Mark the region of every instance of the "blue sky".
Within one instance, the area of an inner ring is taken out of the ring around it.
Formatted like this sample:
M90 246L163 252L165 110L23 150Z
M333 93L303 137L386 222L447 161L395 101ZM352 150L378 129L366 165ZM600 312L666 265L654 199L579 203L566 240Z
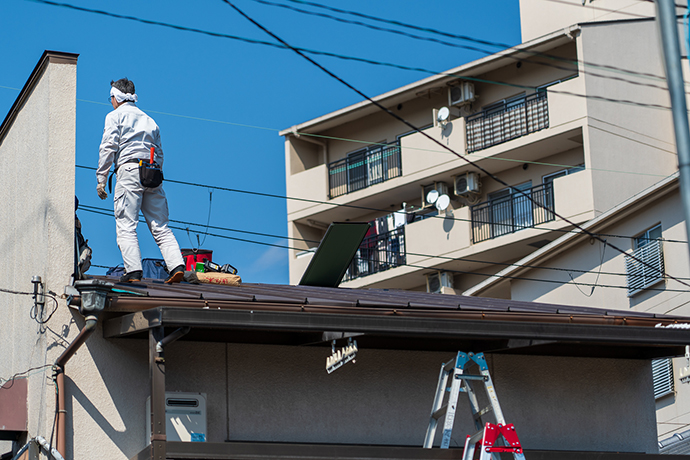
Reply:
M95 168L105 115L112 109L107 102L110 80L125 77L135 81L140 107L154 117L161 129L167 179L285 196L284 143L278 131L360 101L361 97L291 51L38 3L30 0L4 0L0 6L0 43L4 43L0 77L0 115L4 118L44 50L78 53L77 81L76 164ZM288 251L277 247L210 236L204 237L205 226L210 214L210 226L276 235L264 237L211 228L210 233L287 247L286 200L215 190L166 182L171 219L202 224L198 226L172 223L191 230L174 230L181 247L198 247L197 234L205 249L213 249L215 262L234 264L245 282L288 283ZM487 54L367 29L248 0L232 0L240 9L293 46L442 72ZM520 42L518 0L500 0L441 2L414 2L407 0L327 0L320 4L485 40L513 45ZM72 5L217 33L265 41L273 40L220 0L190 2L174 0L108 1L63 0ZM316 55L315 60L371 97L429 76L429 74ZM93 264L113 267L123 262L116 244L114 218L79 210L84 233L94 251ZM94 171L76 167L76 193L82 205L112 210L112 196L101 202L96 193ZM143 223L138 229L143 256L157 258L161 255ZM284 0L270 1L350 19L355 18ZM106 269L93 267L88 273L103 274ZM479 46L493 53L499 49ZM440 37L417 31L426 37ZM457 44L476 45L455 40Z

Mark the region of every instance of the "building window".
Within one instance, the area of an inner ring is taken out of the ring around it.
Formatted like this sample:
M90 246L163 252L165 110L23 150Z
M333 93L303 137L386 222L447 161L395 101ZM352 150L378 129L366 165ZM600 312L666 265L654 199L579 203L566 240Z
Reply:
M671 358L664 358L660 359L656 359L652 360L652 364L653 386L655 399L658 399L662 397L673 393L674 391L673 366Z
M634 249L632 254L625 256L628 296L630 297L663 280L664 264L661 238L662 234L661 224L649 229L634 239L633 243Z
M329 171L329 197L332 198L354 192L402 175L401 166L401 155L399 142L388 144L381 142L360 150L348 153L347 157L330 163L328 167Z
M543 183L551 183L554 179L572 174L581 171L585 169L584 165L580 165L565 169L543 176Z

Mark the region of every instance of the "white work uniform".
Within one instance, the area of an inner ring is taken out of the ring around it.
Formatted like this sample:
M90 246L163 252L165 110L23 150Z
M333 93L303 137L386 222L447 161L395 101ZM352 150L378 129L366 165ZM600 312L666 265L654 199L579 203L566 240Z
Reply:
M154 147L154 161L162 166L163 161L163 152L161 146L159 129L155 121L142 111L133 102L126 102L106 116L103 136L99 151L99 166L96 174L99 183L106 183L111 164L119 153L116 185L114 193L114 211L116 222L117 242L122 254L126 273L142 270L141 255L137 235L138 216L141 211L158 246L169 270L184 264L180 249L172 230L168 226L168 205L162 185L155 188L146 188L141 185L137 163L127 162L136 159L150 161L150 148Z

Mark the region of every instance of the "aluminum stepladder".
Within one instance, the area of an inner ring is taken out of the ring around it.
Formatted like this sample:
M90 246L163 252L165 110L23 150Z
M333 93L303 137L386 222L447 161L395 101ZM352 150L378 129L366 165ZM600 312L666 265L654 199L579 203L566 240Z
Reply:
M432 447L439 419L444 418L443 433L440 448L449 448L459 394L463 392L467 393L477 433L467 436L464 447L463 460L470 460L474 458L476 447L480 446L479 460L499 460L498 453L503 452L512 453L515 460L524 460L525 458L513 424L506 424L483 353L470 353L458 352L457 357L441 366L438 383L423 447L428 448ZM474 381L483 386L489 403L488 407L480 408L476 393L469 381ZM496 424L484 422L483 417L493 412ZM475 363L479 369L479 374L469 374L465 372ZM503 439L504 446L495 445L499 438ZM448 397L444 405L446 393Z

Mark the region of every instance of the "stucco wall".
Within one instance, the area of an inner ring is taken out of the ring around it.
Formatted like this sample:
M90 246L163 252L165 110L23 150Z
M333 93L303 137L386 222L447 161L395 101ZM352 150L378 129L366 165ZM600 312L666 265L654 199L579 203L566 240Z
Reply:
M427 425L440 365L454 357L453 353L391 351L360 349L355 365L349 363L329 376L324 365L331 348L208 344L177 341L166 350L167 390L206 392L208 399L209 442L232 440L421 445ZM651 375L648 361L495 355L489 357L490 369L507 421L515 423L524 446L533 449L611 450L653 452L656 448L654 402L651 393ZM462 445L466 434L474 431L466 401L461 398L452 445ZM143 403L139 401L126 413L143 419ZM620 427L620 420L626 420L625 427Z
M73 63L48 63L38 75L37 83L11 123L8 118L9 131L0 141L0 251L6 267L0 287L14 291L33 292L32 276L41 276L47 290L61 294L72 272L74 244L74 168L76 81L76 56ZM38 323L29 317L33 302L30 296L0 293L0 376L4 379L32 368L41 368L29 373L28 436L41 435L49 439L55 408L55 391L49 379L50 368L40 367L53 362L65 345L65 335L72 337L76 328L69 326L72 316L61 299L57 310L48 324L49 329L41 332ZM46 300L46 311L52 310L55 304Z
M520 13L522 41L528 41L547 34L559 28L564 28L579 22L604 21L619 19L629 19L643 16L654 17L655 12L654 5L650 3L627 0L599 0L591 5L589 1L585 4L580 0L568 0L560 2L545 2L541 0L520 0Z
M588 126L584 135L588 144L585 163L591 168L595 209L601 213L636 193L654 184L677 170L677 157L675 153L671 114L670 110L653 106L670 107L668 92L663 81L654 80L629 73L598 68L585 65L585 82L587 94L592 97L587 99ZM579 58L589 63L604 63L615 68L664 76L657 27L655 21L643 21L601 25L596 24L583 27L579 40L581 44Z

